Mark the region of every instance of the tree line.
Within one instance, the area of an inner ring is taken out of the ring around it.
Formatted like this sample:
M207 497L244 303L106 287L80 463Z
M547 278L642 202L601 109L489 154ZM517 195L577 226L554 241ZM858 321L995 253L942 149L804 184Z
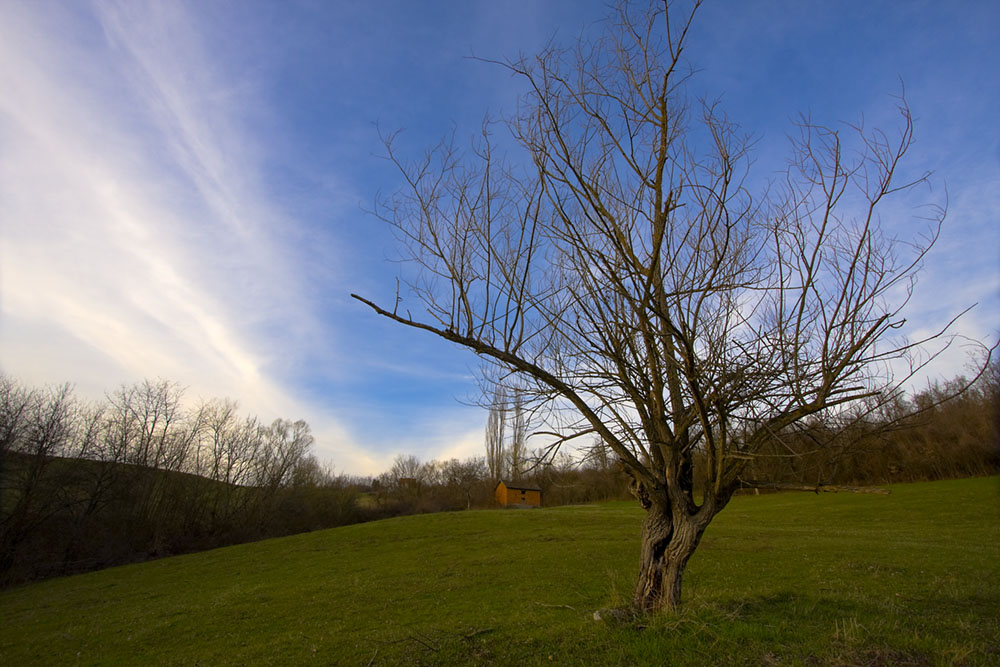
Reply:
M748 475L787 483L865 485L923 481L989 475L1000 472L1000 362L994 359L974 381L962 375L946 381L933 381L921 390L856 405L839 416L835 425L820 419L808 420L786 429L768 442L748 465Z
M314 440L306 422L277 419L268 424L241 414L235 401L213 400L186 407L178 384L146 381L119 389L98 403L77 399L69 385L45 389L28 388L0 374L0 583L7 585L29 579L81 571L362 520L370 516L355 501L356 487L322 466L310 452Z
M337 475L312 454L313 438L307 422L277 419L268 424L241 412L235 400L215 399L196 403L186 402L180 385L167 381L145 381L121 387L95 403L78 398L70 385L34 389L0 373L0 586L232 544L416 512L447 511L491 506L497 476L511 472L509 466L491 471L484 457L423 462L413 456L399 455L389 470L378 476ZM532 480L544 484L550 505L620 498L627 492L622 474L589 469L565 456L530 470ZM534 454L521 447L522 466L526 472ZM525 422L515 431L523 446Z
M314 441L306 422L278 419L268 424L242 414L233 400L212 400L185 408L182 389L170 382L144 382L120 388L96 404L77 399L68 385L45 389L28 388L0 374L0 585L397 515L492 507L497 480L528 482L541 487L545 506L631 498L630 479L613 451L599 437L575 448L528 447L529 437L541 431L514 392L494 394L484 434L484 457L423 461L412 455L398 454L388 471L376 476L336 475L310 452ZM963 377L934 383L911 395L873 402L871 411L860 405L840 416L851 424L804 423L776 434L748 465L749 474L787 485L874 485L1000 473L998 410L1000 363L994 361L974 383ZM694 457L696 467L708 463L703 454Z
M777 490L783 487L866 486L990 475L1000 473L1000 362L994 360L975 380L960 375L947 381L933 381L922 389L858 404L838 414L806 421L775 431L747 465L749 479L769 480ZM550 506L632 498L629 478L613 450L598 437L573 446L557 440L543 447L529 447L531 436L550 434L514 389L497 386L492 391L484 438L484 456L464 460L422 461L414 455L398 455L389 470L374 478L356 480L370 503L394 514L453 510L494 506L493 491L498 480L529 483L543 489L543 504ZM695 468L707 465L707 453L700 451L692 458ZM759 493L760 489L748 486L741 491Z
M384 512L403 514L495 507L494 493L499 480L521 482L538 486L542 491L544 505L550 506L586 503L629 498L628 481L621 467L608 461L604 467L593 461L582 461L566 452L551 457L543 448L524 452L524 472L517 477L495 477L489 470L487 457L471 457L465 460L423 461L412 455L398 455L389 470L369 480L370 493L365 498Z

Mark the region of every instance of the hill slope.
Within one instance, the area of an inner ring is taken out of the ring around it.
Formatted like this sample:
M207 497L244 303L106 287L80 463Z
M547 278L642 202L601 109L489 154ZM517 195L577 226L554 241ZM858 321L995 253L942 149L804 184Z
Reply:
M998 478L895 486L891 496L791 494L737 498L709 529L686 577L685 610L679 615L610 626L592 621L593 610L627 600L636 564L641 510L629 503L523 511L478 511L399 518L211 551L45 582L0 593L0 664L345 664L450 663L675 664L801 662L852 664L928 664L957 661L981 664L1000 660L1000 519Z

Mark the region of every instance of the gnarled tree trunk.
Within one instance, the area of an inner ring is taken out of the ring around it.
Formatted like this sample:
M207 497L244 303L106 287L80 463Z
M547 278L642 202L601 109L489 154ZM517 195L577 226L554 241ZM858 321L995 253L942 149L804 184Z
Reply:
M696 549L707 524L672 510L667 501L650 502L642 527L640 569L633 597L633 605L638 609L644 611L674 610L680 607L683 574L689 559Z

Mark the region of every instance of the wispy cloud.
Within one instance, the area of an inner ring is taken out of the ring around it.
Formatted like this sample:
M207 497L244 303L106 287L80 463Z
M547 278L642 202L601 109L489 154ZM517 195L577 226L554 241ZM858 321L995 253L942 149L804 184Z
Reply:
M84 393L94 394L143 377L165 377L189 386L195 396L232 395L263 418L304 416L312 410L282 386L279 368L290 354L279 350L304 348L320 329L281 237L283 226L294 225L263 194L260 178L261 156L242 108L260 105L252 85L233 85L221 64L207 53L202 36L177 4L101 3L92 15L32 12L32 5L8 6L0 36L0 132L4 153L0 168L0 313L0 361L7 372L51 382L74 380ZM327 448L354 446L337 419L329 415L313 425L328 441ZM85 368L44 367L46 358L60 359L67 344ZM73 22L96 21L103 30L81 33ZM268 334L280 329L280 341Z
M351 357L338 349L337 321L322 320L314 283L336 273L337 247L332 243L303 252L301 240L317 233L285 212L265 180L269 147L260 138L269 131L267 101L254 74L230 62L179 3L135 4L102 1L86 13L84 4L52 13L35 12L29 4L13 8L0 27L0 87L11 93L0 98L0 132L4 153L0 171L0 368L35 382L73 381L83 394L96 397L120 384L158 376L187 385L189 397L231 396L260 418L306 418L317 437L317 455L349 473L377 473L402 450L433 459L439 451L473 454L479 415L416 419L421 434L402 439L376 398L360 397L334 404L293 384L301 369L328 382L339 374L376 373L454 381L455 373L426 364L364 371L335 361ZM397 422L414 425L415 419L401 415Z

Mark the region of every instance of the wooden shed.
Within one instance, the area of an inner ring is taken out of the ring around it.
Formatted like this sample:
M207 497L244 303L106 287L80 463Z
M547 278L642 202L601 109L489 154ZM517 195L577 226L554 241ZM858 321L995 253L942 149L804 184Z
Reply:
M495 488L495 497L499 505L503 507L541 507L541 488L537 486L525 483L517 482L507 483L500 479Z

